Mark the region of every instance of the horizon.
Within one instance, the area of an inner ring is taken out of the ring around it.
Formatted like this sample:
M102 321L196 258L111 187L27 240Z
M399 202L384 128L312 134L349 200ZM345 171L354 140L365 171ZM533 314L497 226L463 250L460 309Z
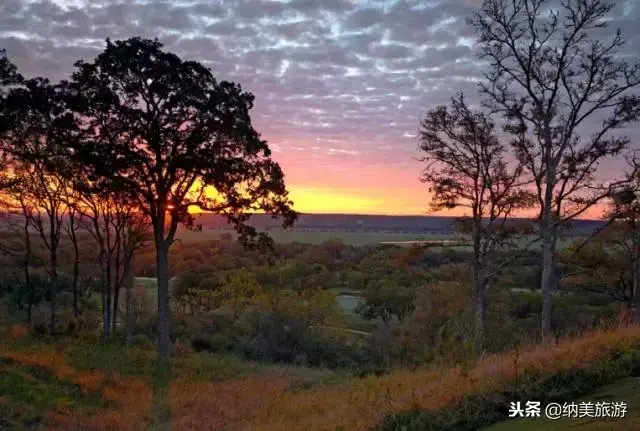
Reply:
M314 216L332 216L377 217L414 217L437 218L451 218L466 217L463 215L449 215L427 214L383 214L361 213L320 213L298 212L298 215L305 216L311 215ZM572 220L586 221L603 222L606 220L599 218L584 218L578 217ZM214 216L224 217L224 215L214 213L201 212L193 214L199 216L216 215ZM536 217L530 216L514 216L509 219L533 219ZM255 212L251 215L269 215L263 212Z

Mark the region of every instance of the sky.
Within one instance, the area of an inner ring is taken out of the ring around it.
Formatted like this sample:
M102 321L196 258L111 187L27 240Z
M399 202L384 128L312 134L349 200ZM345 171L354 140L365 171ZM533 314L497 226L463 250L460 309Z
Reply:
M476 45L473 33L464 20L478 8L479 0L256 0L242 1L194 0L0 0L0 45L24 76L47 76L53 81L68 77L77 59L92 60L104 47L104 38L121 39L135 36L156 37L171 51L186 59L198 60L210 67L218 78L236 81L256 96L252 117L254 126L270 144L274 157L282 166L296 211L328 213L425 214L429 209L429 192L419 180L421 171L416 136L421 118L434 106L445 103L460 90L472 103L478 99L477 82L483 77L483 67L474 56ZM621 28L628 41L625 51L640 53L640 0L617 0L609 31ZM619 162L604 162L601 172L605 179L622 170ZM640 138L640 125L626 129L628 136Z

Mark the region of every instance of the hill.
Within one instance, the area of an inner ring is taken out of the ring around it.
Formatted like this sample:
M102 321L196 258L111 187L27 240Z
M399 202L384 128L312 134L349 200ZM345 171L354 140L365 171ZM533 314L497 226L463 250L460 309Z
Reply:
M509 401L538 399L545 405L551 401L562 403L590 393L603 385L633 376L639 360L640 330L632 326L608 331L598 331L550 346L533 346L519 351L488 356L464 367L425 368L392 372L387 375L362 378L345 378L302 367L276 368L240 362L221 355L195 353L180 349L176 351L172 401L174 429L251 430L275 431L292 429L321 430L470 430L508 419ZM30 338L25 332L0 326L0 426L19 430L24 426L42 425L50 429L146 429L152 400L150 379L153 351L152 346L130 348L114 345L102 345L91 339L61 339L54 343ZM620 397L630 393L626 382L619 393L609 387L605 395ZM626 419L618 419L619 429L631 429Z

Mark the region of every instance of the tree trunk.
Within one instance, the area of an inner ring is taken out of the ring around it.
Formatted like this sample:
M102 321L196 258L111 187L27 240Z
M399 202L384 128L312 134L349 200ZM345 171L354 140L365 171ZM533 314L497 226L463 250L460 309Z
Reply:
M125 271L125 338L125 345L130 345L131 341L132 333L132 291L134 283L134 277L133 264L134 254L128 250L127 260L125 263L126 270Z
M108 312L109 308L107 299L109 286L108 273L107 266L108 268L107 258L106 254L103 249L100 253L101 255L100 259L101 271L101 291L102 313L103 318L102 327L102 337L105 342L109 337L109 327L108 323L109 321Z
M71 221L70 226L71 237L74 251L73 279L72 283L73 303L74 316L76 319L79 317L78 296L79 265L80 259L79 249L77 239L75 232L75 224Z
M57 253L52 251L51 256L51 272L50 295L51 304L50 311L50 319L49 326L50 334L55 335L57 332L56 324L57 322L57 290L58 284L57 261Z
M547 228L542 234L542 271L540 285L542 298L541 323L541 336L543 344L551 342L553 338L552 327L552 308L553 296L556 289L556 270L555 265L556 243L555 232Z
M171 370L170 358L171 354L171 339L170 335L171 323L169 288L168 253L169 245L164 238L164 234L161 229L155 236L156 249L157 295L157 309L158 313L157 334L157 356L154 369L152 409L152 430L171 430L171 423L170 392Z
M119 308L119 294L120 288L118 280L117 283L114 287L114 291L112 307L111 330L112 334L116 335L117 319L117 315Z
M640 325L640 238L638 238L638 233L634 232L632 238L633 243L632 246L632 279L633 293L635 300L634 324Z
M112 315L111 314L111 305L112 301L111 288L110 282L107 286L106 299L106 319L105 324L106 338L109 339L112 337L111 326Z
M31 252L31 240L29 230L29 219L25 211L25 222L24 226L25 244L25 259L23 265L25 281L25 286L28 293L27 316L27 324L30 329L32 326L32 312L34 296L34 288L32 284L30 274Z
M116 250L115 263L114 267L115 273L113 289L112 321L111 322L112 334L116 335L117 319L119 307L119 297L121 280L121 265L122 267L121 248L122 232L117 230L116 233Z
M168 247L163 238L156 242L157 262L156 272L157 270L157 310L158 314L157 349L158 356L164 358L170 358L171 352L171 340L170 336L171 326L170 303L169 292Z
M482 351L484 343L484 331L485 309L485 296L486 280L480 268L476 266L474 261L473 275L473 279L475 298L475 311L474 334L474 341L476 352L479 353Z
M472 274L474 294L475 309L474 328L474 344L476 353L479 354L482 350L484 342L485 299L486 276L485 272L481 241L482 237L482 218L478 215L474 209L472 237L473 247L473 255Z

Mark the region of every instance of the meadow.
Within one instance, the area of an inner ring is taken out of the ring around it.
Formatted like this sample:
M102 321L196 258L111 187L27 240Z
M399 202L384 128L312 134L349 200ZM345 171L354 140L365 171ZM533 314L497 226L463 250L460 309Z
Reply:
M408 234L337 231L287 231L288 237L274 235L275 245L272 251L246 250L224 231L182 232L171 253L174 346L172 392L172 406L175 429L275 430L307 428L311 430L370 430L477 429L505 420L509 397L543 396L535 387L572 399L592 393L605 383L618 383L623 396L627 378L635 373L628 361L636 361L640 330L615 320L622 307L609 299L567 291L559 292L555 310L560 341L551 347L536 345L539 295L534 291L536 250L529 251L497 281L490 293L487 320L491 332L484 355L476 359L459 340L464 336L468 293L463 283L469 275L467 246L448 245L459 237L440 235L413 235L413 242L431 238L435 243L406 244ZM33 332L24 327L24 311L11 289L3 299L0 393L0 419L4 428L44 427L48 429L145 429L151 416L156 298L155 258L149 245L136 256L134 297L136 306L131 347L123 345L124 304L120 301L117 331L109 340L101 340L100 291L94 290L82 305L84 328L50 337L37 316L47 316L46 296L37 304ZM71 318L69 287L61 296L66 318ZM458 419L473 422L473 428L461 428ZM66 259L60 266L67 272L71 267ZM387 309L393 313L388 321L383 317ZM514 420L495 426L513 426ZM401 314L409 306L410 314Z
M554 375L565 376L554 381L556 399L619 399L629 403L630 417L612 422L559 421L551 425L542 421L509 420L486 429L490 431L549 429L631 429L637 422L637 384L631 364L637 361L640 330L636 327L620 327L588 333L578 339L566 339L549 347L530 346L517 351L487 356L461 367L431 366L409 371L396 371L384 376L356 379L328 370L315 370L302 367L266 366L208 353L195 353L179 345L174 353L174 380L171 398L175 430L266 430L303 429L309 430L432 429L424 427L393 428L394 415L415 411L435 412L449 409L474 410L472 399L483 399L476 409L492 407L498 411L487 415L485 423L505 418L506 400L497 395L527 398L533 388L545 386ZM0 416L3 428L45 426L49 429L122 430L142 430L148 422L151 405L150 377L153 358L152 345L129 347L102 344L91 338L46 340L34 338L22 327L2 324L0 366ZM602 383L614 384L594 391Z

